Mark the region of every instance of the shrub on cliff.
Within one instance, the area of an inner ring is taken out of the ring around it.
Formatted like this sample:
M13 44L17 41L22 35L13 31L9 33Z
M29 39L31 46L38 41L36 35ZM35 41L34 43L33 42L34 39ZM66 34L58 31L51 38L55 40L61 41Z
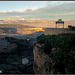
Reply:
M49 54L52 48L50 43L49 40L46 40L43 48L45 53Z
M37 37L37 42L42 43L44 43L46 39L45 35L43 33L42 35Z

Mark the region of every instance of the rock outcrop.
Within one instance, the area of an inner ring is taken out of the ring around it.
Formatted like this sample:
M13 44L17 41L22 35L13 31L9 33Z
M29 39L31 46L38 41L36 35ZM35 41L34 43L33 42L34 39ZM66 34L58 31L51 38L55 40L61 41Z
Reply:
M49 64L53 62L52 61L47 54L46 55L42 48L43 44L36 43L34 46L33 50L34 56L34 62L33 69L36 74L48 74L52 73L51 68L51 64Z

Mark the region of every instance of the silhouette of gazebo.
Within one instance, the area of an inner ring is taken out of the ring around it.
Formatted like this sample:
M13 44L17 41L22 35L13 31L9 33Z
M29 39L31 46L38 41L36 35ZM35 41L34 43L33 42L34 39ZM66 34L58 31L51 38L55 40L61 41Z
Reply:
M64 27L64 21L61 20L63 19L58 19L58 21L56 21L56 27L57 29L57 24L63 24L63 29Z

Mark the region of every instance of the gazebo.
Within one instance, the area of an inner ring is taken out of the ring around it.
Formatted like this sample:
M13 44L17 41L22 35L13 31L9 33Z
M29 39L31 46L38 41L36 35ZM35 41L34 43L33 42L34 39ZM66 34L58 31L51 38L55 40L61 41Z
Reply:
M57 24L63 24L63 29L64 27L64 21L61 20L63 19L58 19L58 21L56 21L56 27L57 29Z

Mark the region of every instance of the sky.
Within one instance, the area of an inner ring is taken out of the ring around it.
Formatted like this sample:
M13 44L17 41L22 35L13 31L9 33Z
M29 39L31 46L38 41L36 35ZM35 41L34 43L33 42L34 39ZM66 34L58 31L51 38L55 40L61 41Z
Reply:
M47 2L45 1L0 1L0 11L14 11L18 10L16 11L20 10L24 9L24 10L28 8L37 8L45 6Z
M74 15L75 17L75 1L0 1L0 19L5 19L9 18L18 19L49 19L54 20L58 18L69 19L75 19Z

